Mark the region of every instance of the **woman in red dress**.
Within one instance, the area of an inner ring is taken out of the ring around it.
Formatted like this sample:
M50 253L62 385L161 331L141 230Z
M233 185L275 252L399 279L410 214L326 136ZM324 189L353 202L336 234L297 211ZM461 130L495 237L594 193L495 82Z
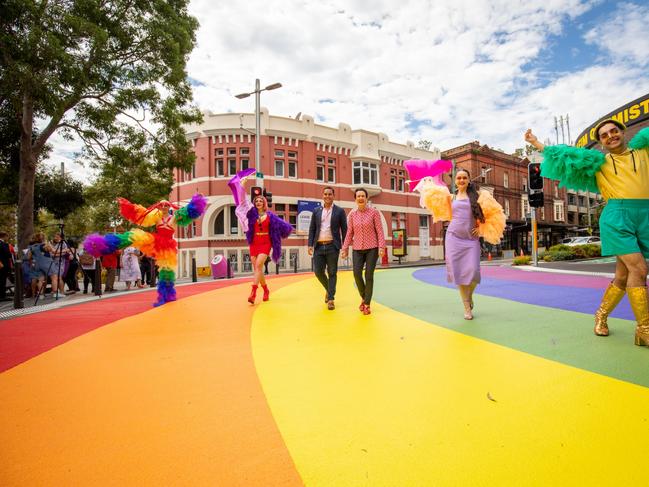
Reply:
M260 283L263 290L263 301L268 301L270 293L264 275L264 265L269 255L276 264L280 260L282 253L282 240L291 234L293 227L268 209L268 202L264 196L255 196L254 200L250 201L244 187L246 180L256 171L252 168L240 171L230 180L228 184L232 192L236 208L235 212L248 241L254 276L251 293L248 298L249 303L254 304L258 287Z
M258 215L254 225L254 229L252 242L249 247L252 266L254 274L253 288L248 300L252 304L254 304L258 285L261 284L264 291L264 301L268 300L268 289L264 274L264 265L270 254L272 245L270 234L270 219L268 213L268 206L266 198L262 196L258 196L254 199L253 204L257 211Z

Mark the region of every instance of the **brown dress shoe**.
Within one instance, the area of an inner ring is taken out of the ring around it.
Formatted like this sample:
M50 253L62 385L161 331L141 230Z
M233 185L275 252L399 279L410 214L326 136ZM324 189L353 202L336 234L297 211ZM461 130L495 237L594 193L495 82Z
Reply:
M334 310L335 308L334 301L332 300L328 300L327 305L328 310Z

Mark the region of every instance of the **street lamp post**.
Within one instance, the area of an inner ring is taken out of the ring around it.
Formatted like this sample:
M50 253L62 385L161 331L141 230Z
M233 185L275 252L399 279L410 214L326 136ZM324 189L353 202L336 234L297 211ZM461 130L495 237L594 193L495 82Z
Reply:
M261 172L260 151L260 93L263 91L270 91L282 87L281 83L276 83L269 85L262 89L260 89L260 80L256 78L255 85L255 90L252 92L235 95L236 98L241 99L246 98L252 94L255 94L255 158L256 180L256 186L263 187L263 176Z

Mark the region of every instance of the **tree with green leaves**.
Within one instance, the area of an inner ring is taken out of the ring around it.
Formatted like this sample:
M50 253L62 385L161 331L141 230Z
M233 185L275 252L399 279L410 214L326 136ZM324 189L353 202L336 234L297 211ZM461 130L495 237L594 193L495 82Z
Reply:
M432 141L424 139L422 139L418 141L417 146L418 149L429 150L431 150L430 149L432 145Z
M20 164L19 171L18 240L22 247L33 231L34 205L34 184L39 158L53 134L57 132L69 139L77 138L83 142L85 158L99 165L114 160L115 150L139 158L143 152L161 174L170 174L174 166L188 171L195 159L182 127L185 123L200 122L200 113L191 103L191 90L186 73L186 61L194 46L198 21L187 12L187 0L116 0L109 2L98 0L4 0L0 27L0 103L8 103L10 115L20 122Z

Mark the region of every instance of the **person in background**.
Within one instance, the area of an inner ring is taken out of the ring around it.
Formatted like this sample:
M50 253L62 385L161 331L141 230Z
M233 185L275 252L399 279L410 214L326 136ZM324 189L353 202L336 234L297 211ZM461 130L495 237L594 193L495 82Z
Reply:
M95 288L96 266L96 258L89 253L82 249L78 254L78 258L83 274L83 294L87 294L89 284L91 284L91 290L94 294Z
M62 238L61 233L55 233L51 245L51 251L52 263L50 276L52 283L52 295L58 298L62 297L64 291L65 283L66 267L69 261L70 255L70 250L67 244Z
M45 287L47 283L47 278L51 276L53 264L52 257L52 248L49 242L46 241L44 233L38 232L33 235L31 239L32 242L29 247L27 256L30 262L32 290L32 296L40 295L40 299L45 297ZM52 292L55 293L57 288L58 283L58 279L52 279Z
M6 291L6 282L10 272L13 262L12 256L9 243L6 241L7 237L7 233L3 231L0 231L0 301L7 300Z
M141 273L139 265L139 251L134 247L125 247L121 259L121 264L120 281L125 282L126 286L126 290L130 290L132 282L137 288L143 288L144 286L141 282Z
M80 291L78 280L78 273L79 267L77 247L76 243L69 239L67 241L70 252L69 257L68 266L67 270L65 274L65 283L68 287L68 292L65 294L73 294Z
M115 292L114 286L117 270L118 264L118 260L121 254L121 250L117 251L107 255L101 256L102 267L106 269L105 286L105 292Z

